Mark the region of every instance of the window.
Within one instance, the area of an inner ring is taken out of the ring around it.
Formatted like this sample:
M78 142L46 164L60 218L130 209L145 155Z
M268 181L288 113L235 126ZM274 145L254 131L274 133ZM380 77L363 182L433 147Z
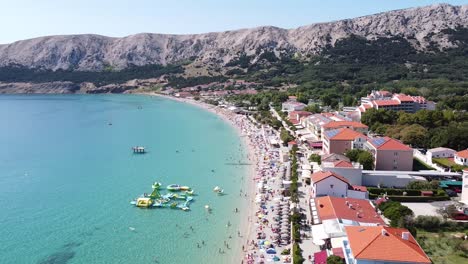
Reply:
M330 188L332 188L333 190L334 185L332 184L331 183Z
M398 152L394 152L394 156L398 156Z

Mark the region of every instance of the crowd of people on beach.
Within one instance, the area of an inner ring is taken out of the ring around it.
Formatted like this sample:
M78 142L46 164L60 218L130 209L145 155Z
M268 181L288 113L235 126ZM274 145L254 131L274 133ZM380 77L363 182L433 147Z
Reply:
M251 181L250 186L255 186L254 191L240 189L239 194L249 200L248 227L243 235L239 230L237 235L245 240L242 247L244 256L241 261L242 264L246 263L250 264L277 261L285 263L292 262L289 254L282 254L285 249L291 249L289 224L290 208L289 198L284 196L284 189L283 184L285 168L279 157L279 149L274 147L269 143L269 139L274 138L276 142L280 141L278 132L264 125L260 124L254 119L246 115L237 114L225 108L212 106L199 102L188 101L182 98L184 102L194 103L215 113L232 124L246 141L250 151L246 156L249 165L254 166L252 173L247 180ZM225 240L224 248L217 249L219 254L225 254L224 249L231 249ZM234 212L238 213L240 209L236 208Z
M247 137L250 150L249 160L255 167L255 171L253 177L248 181L254 181L256 186L254 195L250 198L251 206L255 208L248 216L250 235L245 237L245 242L242 247L245 256L241 263L262 263L281 260L285 263L290 262L289 254L281 256L282 251L290 246L290 228L289 224L290 206L288 198L283 196L283 180L285 168L279 159L279 149L271 146L268 142L269 138L276 138L279 142L279 135L274 130L259 124L254 120L246 116L227 112L227 110L216 110L219 111L225 111L224 116L234 124L240 131L242 135Z

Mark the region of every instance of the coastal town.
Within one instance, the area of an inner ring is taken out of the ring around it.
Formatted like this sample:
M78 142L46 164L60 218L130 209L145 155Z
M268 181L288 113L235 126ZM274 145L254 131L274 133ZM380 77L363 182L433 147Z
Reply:
M255 161L251 179L253 188L248 196L252 206L247 216L248 230L242 249L243 259L240 263L264 263L269 262L296 263L440 263L436 252L427 252L435 241L444 235L442 230L447 230L448 239L466 243L466 221L468 217L468 150L456 150L440 146L432 149L414 148L397 139L375 133L360 120L363 114L371 108L400 111L414 113L420 110L433 111L436 104L420 96L412 96L384 91L373 91L354 108L349 107L336 111L329 109L315 113L307 111L308 105L297 101L297 96L291 95L279 106L269 105L268 113L282 125L275 128L258 120L255 106L239 107L229 101L229 96L242 94L253 95L258 94L255 89L201 92L199 87L182 91L170 90L163 92L164 96L201 106L222 116L236 127L241 135L248 137L249 154ZM443 160L457 165L457 170L443 165ZM415 169L415 163L424 165L423 169ZM439 234L430 236L434 230L439 230Z

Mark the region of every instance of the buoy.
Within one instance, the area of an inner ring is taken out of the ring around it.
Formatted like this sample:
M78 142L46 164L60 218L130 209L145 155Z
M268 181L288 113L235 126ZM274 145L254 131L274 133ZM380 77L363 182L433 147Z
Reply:
M209 205L205 205L205 209L210 209Z

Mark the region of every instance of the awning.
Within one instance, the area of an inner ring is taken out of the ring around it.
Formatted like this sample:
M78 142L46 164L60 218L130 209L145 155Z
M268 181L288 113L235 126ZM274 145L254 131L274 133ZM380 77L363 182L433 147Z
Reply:
M327 233L325 231L323 224L318 224L320 225L312 225L312 236L314 239L315 240L319 240L328 239L329 237Z
M341 257L343 259L344 259L344 255L342 247L338 247L340 248L332 248L332 251L333 255Z
M322 148L323 144L322 142L312 142L308 144L310 145L309 146L313 148Z
M327 258L328 256L327 251L324 250L316 253L314 253L314 263L317 264L326 264L327 262Z
M323 228L328 237L333 237L345 235L345 231L340 223L337 219L328 219L322 221Z

